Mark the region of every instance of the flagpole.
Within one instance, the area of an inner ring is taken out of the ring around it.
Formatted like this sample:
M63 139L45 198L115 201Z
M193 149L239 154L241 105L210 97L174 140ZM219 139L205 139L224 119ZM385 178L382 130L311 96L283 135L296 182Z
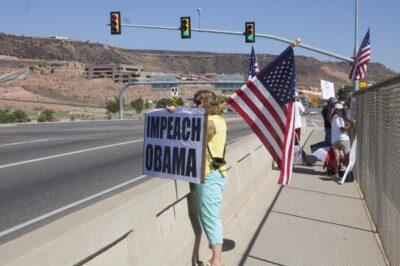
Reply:
M358 51L358 0L355 0L355 30L354 47L354 59L353 64L354 64ZM354 82L354 91L358 91L359 89L359 80L355 79Z

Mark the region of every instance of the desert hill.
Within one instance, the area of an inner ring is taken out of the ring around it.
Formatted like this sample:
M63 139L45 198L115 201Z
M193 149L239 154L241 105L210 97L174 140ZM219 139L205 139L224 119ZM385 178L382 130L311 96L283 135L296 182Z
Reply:
M123 63L143 66L146 72L182 72L187 71L198 74L214 72L219 73L247 73L249 54L195 52L164 51L152 50L134 50L122 49L102 44L87 42L54 39L46 38L18 36L0 33L0 55L17 57L23 59L74 61L85 63ZM334 82L338 86L350 83L347 77L351 66L346 62L323 62L310 57L296 56L298 87L319 87L319 80L324 79ZM389 79L397 74L380 63L371 63L368 68L368 81L374 83ZM274 55L258 54L259 65L263 66L272 59Z

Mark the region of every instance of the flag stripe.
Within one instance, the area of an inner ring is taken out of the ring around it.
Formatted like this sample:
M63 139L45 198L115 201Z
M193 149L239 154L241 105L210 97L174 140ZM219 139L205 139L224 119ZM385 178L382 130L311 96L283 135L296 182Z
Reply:
M282 146L282 140L283 134L280 134L280 137L274 128L268 120L260 110L259 106L256 106L253 101L249 98L243 90L238 90L237 94L241 99L242 101L246 103L250 110L252 110L256 117L261 120L262 124L266 127L267 131L268 132L269 132L276 143L279 147Z
M283 146L276 142L271 133L268 129L266 125L262 123L259 118L254 112L254 110L249 107L240 97L233 97L233 99L246 113L250 118L257 126L263 134L268 142L269 142L273 149L273 152L277 154L280 158L282 154L281 147Z
M256 88L261 88L257 90L262 93L262 94L268 101L272 107L276 112L279 116L282 121L285 121L286 117L286 115L284 111L279 104L274 98L265 88L262 83L257 79L259 78L256 78L252 80L253 84Z
M282 131L284 131L285 127L284 123L282 122L284 118L283 119L281 118L284 117L283 111L281 116L280 117L277 111L271 104L268 100L256 86L252 83L248 83L247 86L256 96L266 108L272 116ZM272 98L272 96L269 96L269 98Z
M250 100L261 112L266 119L270 119L269 123L270 122L274 130L281 139L283 139L283 135L285 130L283 123L280 118L276 115L271 114L273 113L277 114L276 113L270 106L268 102L264 97L264 101L268 104L266 105L262 102L260 100L253 92L248 86L247 88L249 89L243 90L242 90Z
M290 162L291 152L293 144L293 134L294 136L293 129L293 112L288 112L287 116L286 125L288 132L292 132L291 134L286 134L285 137L284 143L287 144L283 148L285 151L285 156L283 162L281 166L281 171L278 183L281 184L288 184L290 181L290 176L292 164L286 162ZM289 111L292 111L293 103L289 103Z
M267 140L266 140L264 135L258 127L254 122L244 111L232 98L227 98L227 103L231 105L235 110L245 121L260 139L270 153L276 163L279 165L281 164L281 159L274 151L273 153L274 150Z
M367 66L370 62L371 53L370 40L370 31L368 30L361 44L358 52L354 60L349 77L352 81L357 80L364 78L367 70Z

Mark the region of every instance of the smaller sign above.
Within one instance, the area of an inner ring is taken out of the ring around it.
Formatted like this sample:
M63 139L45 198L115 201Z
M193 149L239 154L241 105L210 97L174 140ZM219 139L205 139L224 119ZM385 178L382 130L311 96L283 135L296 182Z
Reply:
M321 83L322 97L324 99L328 99L332 97L335 97L334 83L328 81L322 80L321 79Z
M175 97L179 96L179 92L178 87L171 87L170 92L171 90L171 96L174 97Z

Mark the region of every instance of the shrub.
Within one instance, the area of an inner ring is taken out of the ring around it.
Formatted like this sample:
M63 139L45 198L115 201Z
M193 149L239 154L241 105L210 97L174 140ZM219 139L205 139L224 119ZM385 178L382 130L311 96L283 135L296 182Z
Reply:
M172 99L167 98L163 98L159 100L156 103L156 108L166 108L164 107L168 106L172 105ZM176 104L179 106L183 106L184 104L184 102L182 98L177 98Z
M39 122L50 122L55 120L54 116L55 112L54 110L46 109L44 111L43 110L37 120Z
M131 102L132 109L133 107L134 109L135 110L137 114L141 113L144 107L144 102L142 98L139 98Z
M0 110L0 123L9 123L13 122L12 120L12 116L10 115L8 110Z
M165 108L166 106L170 106L172 104L172 100L168 98L161 98L161 99L157 101L156 108Z
M15 110L12 114L12 115L14 122L30 122L30 120L28 116L25 111L21 110L22 109L19 109Z
M150 101L149 100L145 100L144 103L144 109L149 109L151 104L150 105Z
M179 106L183 106L184 104L184 103L183 99L179 97L180 98L177 98L176 104Z
M110 100L106 102L106 107L107 111L111 113L115 113L119 112L120 106L120 101L119 97L115 97L115 99L114 100Z
M347 86L344 86L337 91L337 96L338 100L344 100L348 98L353 90L353 86L349 85L345 85Z

